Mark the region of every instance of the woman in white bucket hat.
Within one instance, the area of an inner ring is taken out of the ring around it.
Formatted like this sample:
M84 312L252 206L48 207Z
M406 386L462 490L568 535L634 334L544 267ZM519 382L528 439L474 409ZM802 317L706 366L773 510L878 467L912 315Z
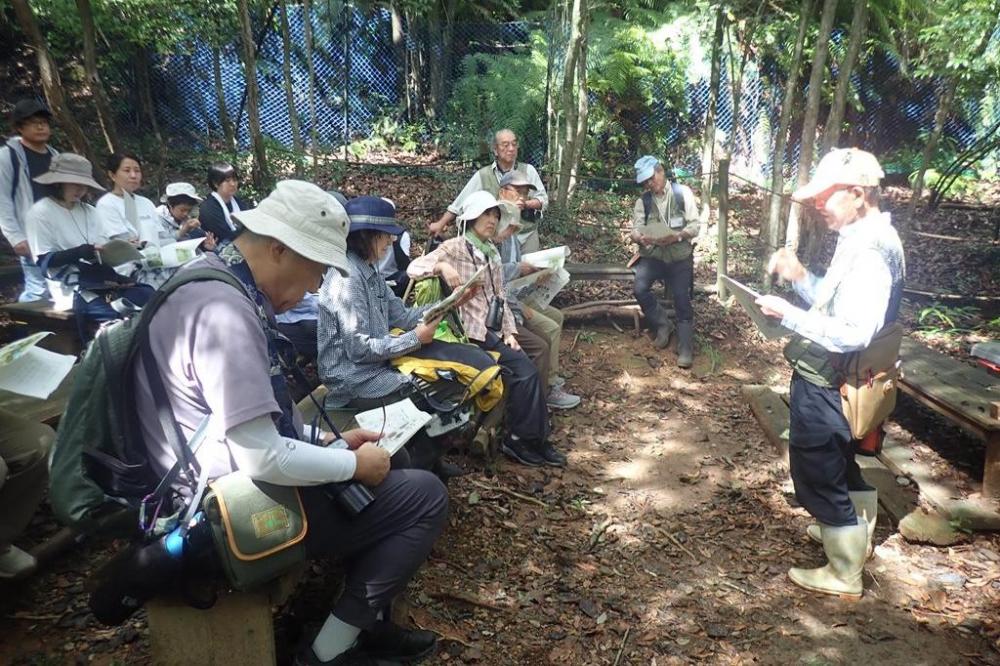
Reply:
M566 458L548 442L549 428L548 409L539 370L521 349L515 338L518 330L511 310L504 300L503 268L498 250L492 241L500 220L500 206L492 194L481 190L470 195L464 200L458 217L459 235L446 241L433 251L413 261L406 271L412 279L440 277L453 289L461 285L485 265L485 284L476 296L460 307L460 315L468 337L483 349L500 354L499 363L503 369L509 433L501 450L514 461L530 466L565 466Z

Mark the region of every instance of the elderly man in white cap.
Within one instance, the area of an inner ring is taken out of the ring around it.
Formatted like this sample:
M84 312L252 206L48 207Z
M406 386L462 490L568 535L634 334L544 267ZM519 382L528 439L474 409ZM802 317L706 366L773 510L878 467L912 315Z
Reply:
M793 284L798 295L810 306L806 311L775 295L766 295L757 300L765 312L796 333L784 351L794 370L791 382L789 452L791 473L798 501L820 524L809 528L810 537L822 542L829 563L817 569L792 568L788 573L795 584L814 591L850 597L862 596L862 567L872 544L877 510L876 490L864 482L854 456L852 433L841 407L839 363L845 354L866 349L878 332L897 318L904 283L905 271L903 248L888 214L879 210L879 183L884 174L874 155L857 149L834 149L821 160L810 182L792 195L794 199L811 204L828 228L839 235L835 255L823 279L809 272L790 249L776 251L768 268Z
M447 496L443 484L431 473L418 470L390 470L389 453L375 444L379 434L361 430L344 432L341 439L303 425L284 381L274 315L298 303L306 291L316 291L328 266L346 274L350 265L345 254L348 219L342 204L314 185L300 181L281 181L257 209L233 214L238 224L235 238L216 253L203 255L180 269L216 268L237 276L244 291L218 280L184 284L154 313L149 328L149 342L172 416L187 438L204 418L210 415L210 435L195 456L212 479L238 470L256 480L298 487L309 525L305 543L309 557L335 557L346 561L345 589L310 647L296 657L299 664L360 664L415 660L432 651L436 639L430 632L408 631L390 623L388 606L427 557L447 518ZM153 469L163 476L177 461L160 424L154 390L140 361L135 370L137 415ZM353 480L370 487L375 499L359 514L342 508L327 484Z
M634 206L631 239L638 244L640 257L634 265L635 276L634 293L654 338L654 345L661 349L668 347L676 327L659 305L651 289L656 281L663 280L670 288L675 308L678 356L677 365L682 368L689 368L693 363L693 311L691 294L693 282L693 240L699 232L698 204L691 189L674 181L658 158L647 154L635 162L636 181L645 190Z

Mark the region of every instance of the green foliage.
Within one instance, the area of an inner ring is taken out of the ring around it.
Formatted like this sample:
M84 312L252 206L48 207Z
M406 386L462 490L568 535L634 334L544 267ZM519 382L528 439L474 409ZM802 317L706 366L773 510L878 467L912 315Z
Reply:
M596 17L589 43L588 84L592 100L588 122L590 135L583 159L586 171L608 172L609 167L620 175L628 175L635 156L645 152L662 153L673 125L671 118L677 118L684 107L684 92L687 64L680 49L668 48L667 40L660 34L613 19Z
M918 321L923 331L948 335L967 333L975 328L980 316L980 312L977 308L969 306L959 307L953 307L935 303L930 306L923 308L918 315Z
M465 57L461 65L461 74L454 86L446 109L445 124L452 145L462 157L473 159L486 154L492 133L505 127L513 130L519 138L521 155L527 155L544 143L546 65L547 51L543 34L536 32L531 37L532 44L530 48L503 55L476 54Z
M405 123L398 120L392 115L386 115L374 121L371 132L369 137L351 142L348 150L356 157L361 158L372 152L382 152L391 148L395 148L407 153L415 153L422 147L423 137L430 133L427 126L422 123Z

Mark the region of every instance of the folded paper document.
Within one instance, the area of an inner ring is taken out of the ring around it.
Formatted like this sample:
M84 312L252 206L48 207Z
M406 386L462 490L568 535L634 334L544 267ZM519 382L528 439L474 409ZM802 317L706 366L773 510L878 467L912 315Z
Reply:
M747 311L753 321L765 338L769 339L776 339L792 334L791 330L781 325L779 320L765 314L756 302L760 295L754 290L727 276L722 276L723 281L743 308Z
M45 400L57 389L72 367L75 361L75 356L59 354L38 347L36 343L52 333L48 332L40 332L6 345L0 348L0 390Z
M393 455L400 449L433 418L431 414L419 410L410 398L386 405L384 409L380 407L356 414L354 419L362 429L383 433L378 445Z

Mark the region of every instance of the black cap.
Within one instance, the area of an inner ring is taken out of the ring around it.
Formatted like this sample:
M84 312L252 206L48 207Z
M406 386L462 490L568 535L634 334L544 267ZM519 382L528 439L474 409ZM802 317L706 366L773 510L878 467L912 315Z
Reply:
M36 98L25 98L16 102L11 114L11 121L15 126L30 118L36 116L43 116L47 118L51 118L52 114L46 104Z

